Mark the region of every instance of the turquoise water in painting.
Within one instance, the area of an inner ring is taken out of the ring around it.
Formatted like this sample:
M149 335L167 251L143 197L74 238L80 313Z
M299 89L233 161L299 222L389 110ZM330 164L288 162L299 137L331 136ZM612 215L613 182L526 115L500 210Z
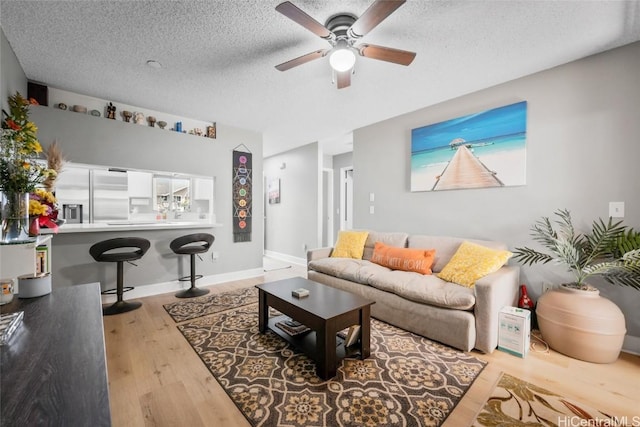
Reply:
M526 121L527 101L522 101L517 103L437 123L412 130L411 139L411 191L430 191L456 153L457 149L451 149L450 143L454 141L469 147L476 158L480 160L488 170L492 171L504 185L523 185L526 181Z
M526 133L518 133L520 134L509 135L481 140L475 141L468 141L464 144L471 144L475 157L479 157L506 151L523 150L526 148ZM453 150L448 146L420 151L422 152L412 153L411 160L411 169L412 173L417 170L426 166L444 163L448 163L453 157L457 150Z

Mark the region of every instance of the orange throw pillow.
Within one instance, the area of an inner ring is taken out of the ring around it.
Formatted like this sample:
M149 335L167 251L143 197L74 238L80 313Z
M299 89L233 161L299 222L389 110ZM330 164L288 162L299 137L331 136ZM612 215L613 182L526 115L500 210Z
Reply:
M380 242L376 242L371 260L374 263L396 270L410 271L428 275L432 274L431 267L434 261L436 249L417 249L403 248L388 246Z

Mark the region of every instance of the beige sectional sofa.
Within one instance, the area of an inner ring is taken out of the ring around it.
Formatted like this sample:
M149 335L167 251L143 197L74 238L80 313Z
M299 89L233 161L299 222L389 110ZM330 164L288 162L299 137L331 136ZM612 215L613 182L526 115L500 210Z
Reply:
M472 288L444 281L436 276L449 261L464 240L495 249L507 249L505 245L498 242L458 238L369 231L362 259L340 258L330 257L333 248L321 248L308 251L307 256L308 279L361 295L376 302L371 309L372 316L399 327L464 351L469 351L474 348L489 354L497 347L498 335L498 314L502 307L516 305L519 288L519 266L504 265L500 269L477 280ZM371 262L375 242L381 242L389 246L428 249L436 249L432 275L390 269Z

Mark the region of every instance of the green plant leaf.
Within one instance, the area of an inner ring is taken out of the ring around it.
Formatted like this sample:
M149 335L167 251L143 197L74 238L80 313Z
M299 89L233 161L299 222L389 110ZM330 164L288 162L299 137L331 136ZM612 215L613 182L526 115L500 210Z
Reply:
M514 250L514 259L526 265L551 262L566 265L575 274L577 284L583 283L586 278L598 275L603 277L607 282L640 290L640 234L624 226L620 220L615 222L610 218L606 221L599 219L593 221L590 233L584 234L577 233L573 226L570 212L566 209L561 209L555 212L556 220L552 223L549 218L543 217L536 222L531 229L531 235L534 240L545 248L547 253L527 247L519 247Z

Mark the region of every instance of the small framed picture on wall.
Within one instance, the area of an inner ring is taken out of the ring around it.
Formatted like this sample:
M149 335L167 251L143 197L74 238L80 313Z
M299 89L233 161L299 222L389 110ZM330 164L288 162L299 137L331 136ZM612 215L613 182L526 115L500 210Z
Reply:
M268 196L269 204L276 204L280 203L280 180L281 179L277 178L269 181L268 186Z

